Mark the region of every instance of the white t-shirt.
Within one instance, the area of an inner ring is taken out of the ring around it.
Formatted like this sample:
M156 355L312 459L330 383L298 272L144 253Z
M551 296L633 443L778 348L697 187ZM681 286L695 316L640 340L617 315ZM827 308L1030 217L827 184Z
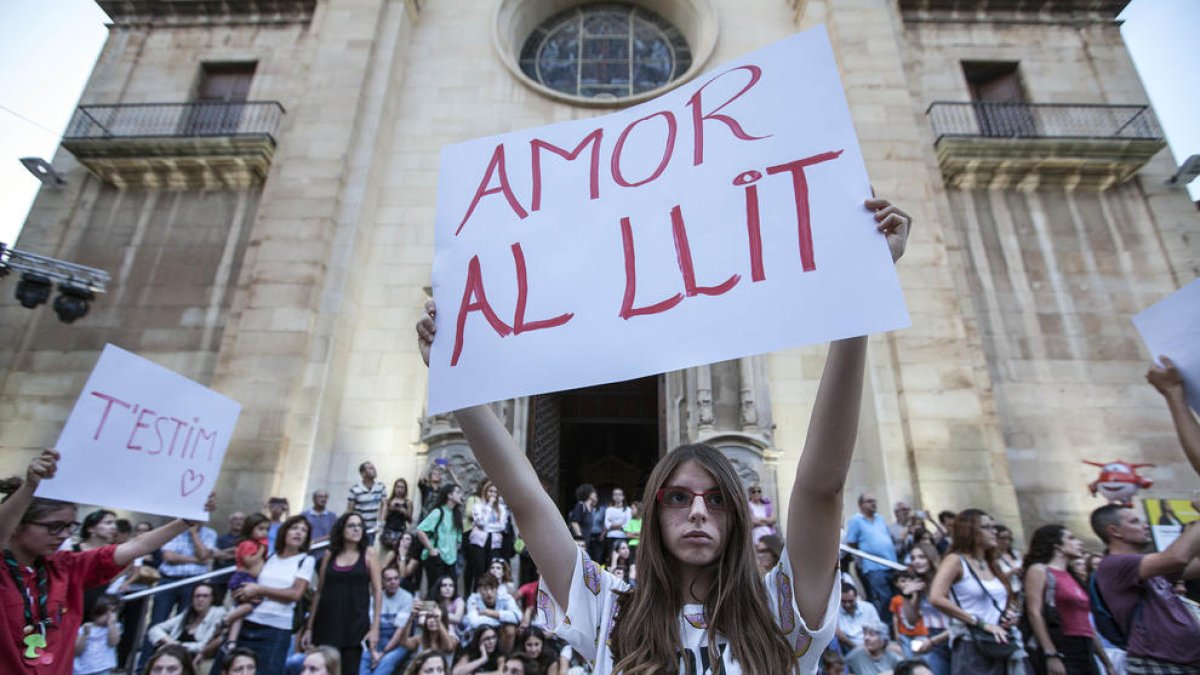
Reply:
M394 596L389 596L386 592L382 593L382 610L380 614L380 622L381 632L400 629L407 623L411 615L413 604L413 594L401 587ZM372 596L369 603L373 610L374 599Z
M628 523L631 518L632 514L631 508L627 506L622 508L610 506L605 508L604 523L607 538L626 538L624 528ZM614 525L619 525L621 529L609 529Z
M295 579L302 579L311 584L315 562L307 553L286 557L274 555L267 557L256 583L267 588L284 589L292 587ZM263 601L246 617L247 621L290 631L293 623L294 603L285 603L264 597Z
M96 673L106 673L117 667L117 648L108 644L109 630L107 626L92 626L88 633L83 652L74 658L73 667L73 672L82 675ZM81 625L79 629L79 634L83 634L85 628Z
M537 596L538 622L568 642L573 649L593 664L592 675L608 675L613 672L613 661L609 646L609 635L614 625L618 593L628 590L630 585L601 569L581 550L578 555L569 593L569 612L565 612L540 583ZM791 567L786 551L779 563L764 579L769 607L775 621L784 631L798 658L799 672L806 675L816 672L821 653L834 637L840 598L839 588L831 581L829 600L819 628L813 631L805 624L796 607L791 579ZM708 634L702 605L685 605L679 617L679 633L683 644L681 659L689 659L696 666L690 669L681 661L680 672L711 673L711 667L706 666ZM722 648L725 674L741 675L741 668L733 659L730 649Z

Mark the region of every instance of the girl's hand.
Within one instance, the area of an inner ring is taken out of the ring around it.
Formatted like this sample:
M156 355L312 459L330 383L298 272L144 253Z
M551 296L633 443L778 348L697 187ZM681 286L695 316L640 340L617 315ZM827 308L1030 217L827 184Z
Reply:
M306 651L312 647L312 634L311 629L306 628L302 633L300 637L300 645L302 649Z
M1067 675L1067 671L1062 660L1052 656L1045 659L1046 669L1048 675Z
M1018 617L1014 611L1007 610L1002 614L1000 626L1007 631L1017 624Z
M203 508L206 513L211 513L217 509L217 503L215 493L209 493ZM190 527L195 527L201 524L202 521L184 519L180 519Z
M999 625L995 624L984 624L984 630L990 632L997 641L1002 644L1007 644L1009 640L1009 636L1006 630Z
M912 221L910 216L886 199L873 198L864 201L864 206L874 212L875 219L878 224L877 230L885 234L894 263L904 254Z
M1152 363L1150 369L1146 375L1147 381L1158 391L1163 395L1180 394L1184 389L1183 379L1175 364L1167 356L1159 356L1163 366Z
M422 360L428 367L429 361L429 354L436 331L435 319L436 317L436 306L434 302L430 301L425 304L425 316L417 323L416 328L418 336L418 345Z
M44 479L52 479L56 473L57 467L57 462L61 457L59 452L51 448L47 448L42 451L40 455L32 460L29 465L27 471L27 480L31 486L36 486Z

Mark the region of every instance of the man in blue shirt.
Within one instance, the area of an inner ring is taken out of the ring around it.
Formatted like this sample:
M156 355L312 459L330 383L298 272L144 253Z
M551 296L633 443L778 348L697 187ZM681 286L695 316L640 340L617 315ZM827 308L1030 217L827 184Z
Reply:
M880 558L896 562L894 543L885 519L877 513L877 499L872 493L862 493L858 499L859 513L854 515L847 523L845 543ZM893 586L893 570L886 566L861 557L858 562L868 601L876 608L881 620L890 626L891 621L890 602L895 592Z

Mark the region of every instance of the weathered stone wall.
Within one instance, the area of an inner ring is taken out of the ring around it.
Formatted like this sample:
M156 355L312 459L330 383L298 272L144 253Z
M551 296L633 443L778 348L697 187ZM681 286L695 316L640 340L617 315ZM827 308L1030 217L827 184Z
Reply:
M604 112L552 101L522 84L495 53L493 4L474 1L330 0L319 3L311 23L114 27L81 103L184 101L193 94L202 61L258 61L250 99L280 101L287 110L266 184L248 191L174 192L118 191L93 179L64 151L53 162L70 183L40 194L18 247L108 268L115 282L86 319L64 328L47 309L28 313L7 296L0 303L0 445L27 451L4 454L0 467L18 471L32 449L52 442L103 341L120 343L232 396L245 406L218 491L225 507L257 508L267 495L287 495L297 511L311 489L329 488L337 511L361 461L374 460L382 478L415 477L427 458L420 442L426 379L411 336L429 285L437 172L442 145ZM914 327L871 339L865 407L845 502L870 489L887 503L904 497L929 510L983 506L1014 526L1061 519L1077 527L1088 506L1081 456L1177 462L1166 411L1140 378L1145 366L1126 316L1198 274L1197 217L1181 193L1161 185L1171 166L1162 155L1133 181L1104 193L948 191L942 183L924 110L934 100L968 100L960 60L1019 60L1032 101L1126 103L1145 99L1114 26L1089 24L904 23L895 0L714 0L719 31L708 68L820 22L829 32L875 189L912 211L917 229L900 272ZM822 348L773 353L763 365L773 448L768 459L783 513L824 359ZM721 420L732 420L735 387L725 386L718 402ZM1164 495L1179 485L1161 470Z
M107 270L113 278L108 293L93 302L88 314L71 325L61 324L48 303L32 311L20 307L11 295L4 294L0 309L0 403L0 444L10 448L32 449L52 445L87 376L106 342L134 351L203 383L211 379L259 195L258 189L175 192L148 190L120 191L77 173L70 178L83 184L77 198L79 206L68 219L56 241L47 240L45 233L29 227L17 247ZM5 453L4 461L17 471L27 459L28 453Z
M970 326L982 336L1011 472L1026 529L1050 522L1063 522L1082 535L1090 536L1086 515L1101 502L1085 489L1098 470L1083 464L1082 459L1155 462L1160 468L1146 472L1158 482L1149 495L1178 496L1192 487L1162 399L1143 381L1148 359L1128 317L1196 277L1198 250L1185 242L1200 233L1200 222L1183 189L1170 190L1162 183L1173 169L1166 149L1131 180L1104 191L1046 187L945 190L954 225L951 235L952 255L967 265L961 296L970 299ZM1016 61L1029 103L1143 104L1147 99L1114 23L1076 23L1041 20L1022 23L909 22L905 27L907 68L914 101L923 108L935 101L970 101L961 61Z

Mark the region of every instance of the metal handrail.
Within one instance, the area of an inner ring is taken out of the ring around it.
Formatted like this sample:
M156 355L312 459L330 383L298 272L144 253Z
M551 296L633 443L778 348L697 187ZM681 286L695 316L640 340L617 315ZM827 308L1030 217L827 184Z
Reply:
M1152 110L1148 105L1072 104L1045 104L936 101L926 109L938 141L945 137L964 137L1050 139L1163 140L1164 135Z
M70 122L64 135L64 141L132 139L137 138L190 138L248 136L267 136L273 140L285 111L279 101L237 101L231 102L138 103L108 105L84 105L78 107Z
M168 590L197 583L206 580L230 574L236 570L235 564L225 567L160 585L155 585L143 590L131 592L120 596L122 602L144 598ZM128 673L137 661L149 628L147 606L142 607L135 629L135 636L125 669ZM328 547L330 541L327 539L310 546L304 554L309 555L314 551ZM366 531L368 535L376 534L377 528L373 528Z
M123 602L149 596L167 590L197 583L206 580L230 574L236 570L236 566L231 565L164 584L152 586L146 589L131 592L119 597ZM310 554L315 550L326 548L329 544L329 540L327 539L310 546L306 554ZM373 535L377 530L371 529L366 532Z

